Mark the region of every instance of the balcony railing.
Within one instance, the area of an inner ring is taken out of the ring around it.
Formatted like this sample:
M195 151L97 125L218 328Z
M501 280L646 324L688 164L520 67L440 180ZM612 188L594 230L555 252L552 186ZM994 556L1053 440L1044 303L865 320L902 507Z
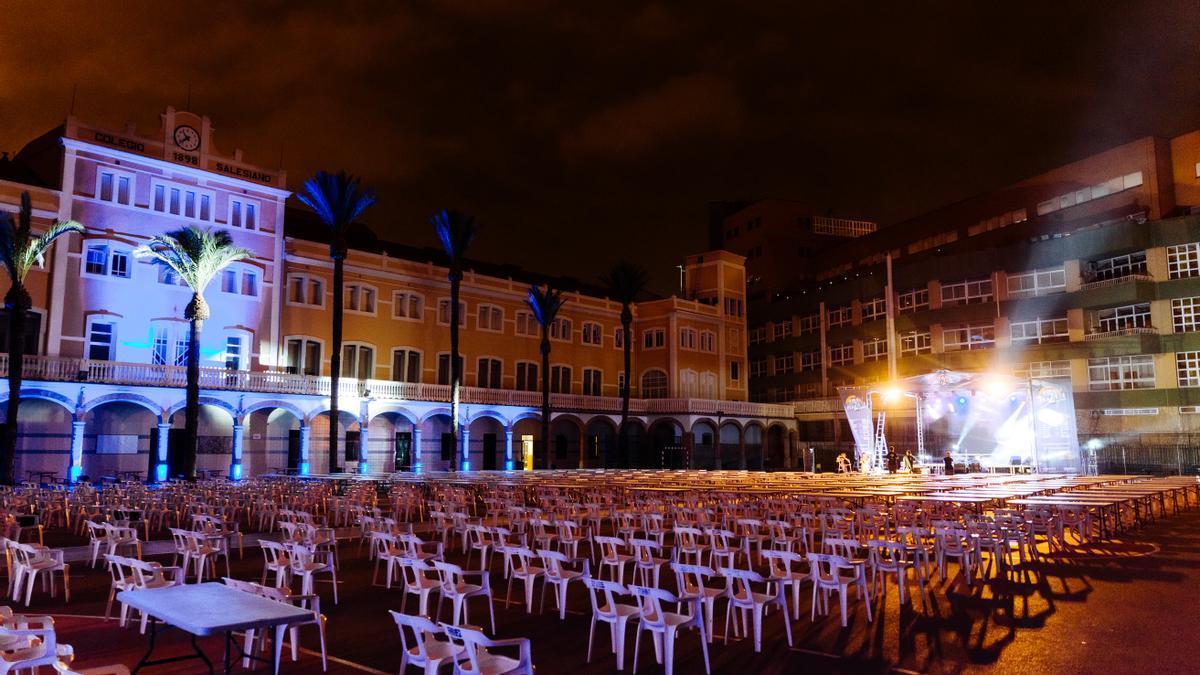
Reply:
M1147 327L1130 327L1114 330L1093 332L1087 333L1084 337L1084 341L1093 341L1116 337L1120 337L1138 335L1156 335L1160 332L1152 325Z
M23 375L26 380L60 381L105 384L183 388L186 384L186 367L31 355L25 357ZM331 378L273 371L238 371L219 368L200 368L200 389L298 395L327 396L331 393ZM632 398L629 412L636 414L688 414L780 418L794 417L792 405L687 398L677 399L648 399ZM379 400L449 402L451 398L451 386L342 377L339 382L339 397L368 397ZM536 408L541 405L541 392L471 387L461 387L460 394L461 403L479 405L510 405ZM621 413L620 397L589 396L570 394L551 394L551 404L554 409L586 412ZM8 354L0 354L0 377L7 377L9 363Z
M1080 288L1081 291L1108 288L1138 281L1144 281L1148 282L1153 281L1153 277L1146 274L1131 274L1115 278L1093 281L1086 281L1086 277Z

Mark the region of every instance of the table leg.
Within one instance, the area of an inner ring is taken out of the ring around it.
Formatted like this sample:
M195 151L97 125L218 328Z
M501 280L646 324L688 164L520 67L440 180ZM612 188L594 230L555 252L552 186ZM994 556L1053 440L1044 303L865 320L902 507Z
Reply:
M198 645L196 636L193 634L191 637L191 644L198 657L206 664L209 673L212 675L213 671L213 665L209 658L205 655Z
M223 661L223 672L227 675L231 672L231 653L232 631L224 631L225 639Z
M144 655L130 672L135 675L148 660L155 646L157 627L157 620L154 616L150 616L150 624L149 645Z
M281 661L281 652L284 638L287 628L287 624L280 624L274 628L274 636L273 671L274 675L278 675Z

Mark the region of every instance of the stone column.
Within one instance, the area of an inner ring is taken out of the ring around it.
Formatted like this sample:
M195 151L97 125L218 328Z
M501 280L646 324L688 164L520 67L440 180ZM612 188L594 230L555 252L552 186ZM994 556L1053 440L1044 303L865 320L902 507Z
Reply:
M505 444L505 470L514 470L513 455L513 434L512 427L510 426L504 428Z
M461 471L470 471L470 432L469 427L463 425L461 432Z
M421 430L418 424L414 424L412 430L412 437L411 460L410 460L412 471L417 474L421 473L423 464L423 458L421 438Z
M70 443L71 461L69 471L69 475L72 482L77 481L82 472L83 446L84 436L86 424L84 421L74 421L72 424L71 439Z
M306 424L302 424L299 430L300 454L300 475L308 475L310 472L310 447L311 427Z
M232 442L231 463L228 477L232 480L241 480L243 473L244 427L241 423L232 425Z
M360 421L359 460L359 473L366 474L369 470L368 456L369 442L369 421Z
M168 423L159 423L157 426L157 454L158 454L154 480L161 482L167 480L168 462L168 454L169 432L172 424Z
M745 433L739 438L739 469L746 470L747 466Z

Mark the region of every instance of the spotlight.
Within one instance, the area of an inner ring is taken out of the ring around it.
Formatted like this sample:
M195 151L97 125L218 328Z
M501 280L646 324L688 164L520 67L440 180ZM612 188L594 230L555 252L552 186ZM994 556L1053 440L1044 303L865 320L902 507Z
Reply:
M1008 382L998 376L988 376L983 383L983 390L989 395L997 398L1002 396L1010 391L1010 387Z
M884 403L891 404L898 402L904 394L904 391L896 385L891 385L882 391L881 396Z

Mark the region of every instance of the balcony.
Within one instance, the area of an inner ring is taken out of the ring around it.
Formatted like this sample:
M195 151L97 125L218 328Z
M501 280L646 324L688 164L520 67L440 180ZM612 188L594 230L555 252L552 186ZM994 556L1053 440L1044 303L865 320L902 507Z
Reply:
M1158 335L1159 331L1151 325L1147 327L1130 327L1114 330L1098 332L1089 332L1084 337L1084 341L1093 341L1119 337L1150 335Z
M1085 281L1080 285L1080 290L1084 291L1109 288L1135 282L1153 282L1153 277L1147 274L1131 274L1115 278L1093 281Z
M33 380L117 385L183 388L186 383L186 367L42 356L25 356L24 380ZM231 391L318 396L330 396L331 378L272 371L237 371L220 368L200 368L200 389L210 391ZM702 399L630 399L630 414L687 414L777 418L793 418L794 410L791 405ZM450 403L452 388L448 385L400 382L386 380L343 378L339 382L339 397L367 397L382 401L421 401ZM460 399L463 404L504 405L538 408L541 404L541 391L523 391L463 386L460 390ZM620 414L621 398L568 394L551 394L551 406L556 410ZM9 361L7 354L0 354L0 377L7 377Z

